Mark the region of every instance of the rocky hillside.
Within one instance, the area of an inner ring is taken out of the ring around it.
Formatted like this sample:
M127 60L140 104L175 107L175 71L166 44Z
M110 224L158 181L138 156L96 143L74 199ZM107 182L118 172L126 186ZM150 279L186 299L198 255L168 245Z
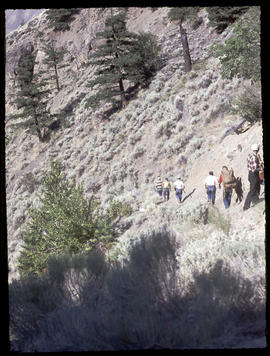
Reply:
M5 11L6 34L8 34L19 27L27 22L32 18L35 16L40 14L43 10L41 9L10 9Z
M129 202L135 211L125 222L129 228L119 239L117 246L112 253L124 256L129 246L138 236L138 232L163 226L174 232L179 242L179 261L187 266L182 278L188 281L195 269L208 269L219 257L236 267L242 260L244 267L242 272L246 277L258 282L258 292L264 297L264 250L265 228L263 190L262 185L261 203L243 213L243 201L236 203L234 196L231 208L225 211L222 199L222 191L218 191L215 208L207 206L204 181L210 169L218 176L223 164L233 167L236 175L242 179L244 200L248 191L246 157L250 150L250 145L255 142L262 144L262 127L259 123L238 134L233 130L244 119L229 113L226 105L231 97L235 97L251 84L240 79L226 80L221 78L219 61L209 55L208 49L213 42L223 42L231 34L231 27L219 35L208 24L207 13L203 8L200 12L202 22L195 31L189 23L184 23L188 37L193 67L191 73L185 74L179 28L167 19L168 8L162 7L154 11L150 8L129 8L127 28L135 32L144 31L157 34L164 55L167 59L166 64L155 76L148 88L140 90L124 109L109 116L107 106L94 110L85 108L85 102L89 95L88 81L93 75L93 67L85 65L89 54L98 44L95 33L102 29L109 9L82 9L73 22L69 31L56 33L46 28L47 22L44 12L7 36L6 93L6 160L9 272L9 280L18 277L16 265L20 251L22 230L28 218L27 209L32 204L38 204L37 195L40 190L40 182L49 165L51 159L60 159L64 164L68 177L75 177L77 182L82 183L87 196L95 192L105 206L112 192L116 192L121 200ZM10 104L10 96L14 87L14 68L18 60L21 48L31 44L38 50L37 59L39 63L35 69L39 71L42 67L41 61L44 56L41 48L40 33L44 39L54 38L59 46L64 46L68 51L64 60L69 66L60 70L61 91L57 92L52 89L50 105L52 112L64 111L68 119L68 126L52 132L50 142L40 143L37 137L27 135L24 131L12 129L9 125L9 115L15 111ZM179 174L185 182L186 188L183 205L178 206L173 193L167 203L160 203L154 189L154 181L158 175L168 178L173 182ZM25 178L27 173L32 173L31 185ZM260 256L255 267L254 252ZM249 252L247 247L250 243L253 247Z

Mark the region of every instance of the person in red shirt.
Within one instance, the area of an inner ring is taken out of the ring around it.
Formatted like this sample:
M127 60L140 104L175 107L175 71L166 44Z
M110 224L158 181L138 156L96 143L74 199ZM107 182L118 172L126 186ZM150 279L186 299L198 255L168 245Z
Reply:
M218 180L219 188L221 188L221 184L223 181L223 199L224 205L226 209L230 207L232 194L233 187L232 183L228 183L224 182L224 178L223 180L224 175L229 176L230 174L230 172L227 166L223 166ZM231 176L234 177L233 172L231 169Z

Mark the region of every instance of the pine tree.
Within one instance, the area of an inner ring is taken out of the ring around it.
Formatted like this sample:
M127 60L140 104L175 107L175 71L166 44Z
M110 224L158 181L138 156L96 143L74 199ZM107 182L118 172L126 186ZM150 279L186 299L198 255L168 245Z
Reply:
M154 73L158 67L158 55L160 48L157 43L155 36L148 34L143 34L137 35L126 30L126 13L123 12L116 15L112 15L106 19L104 31L97 33L97 37L104 39L106 42L99 46L95 53L90 57L90 64L98 66L98 70L94 73L96 78L89 82L89 87L96 89L97 93L91 96L88 100L87 106L96 107L101 100L117 104L117 98L120 98L120 106L123 107L126 103L126 93L124 85L124 80L137 84L148 80Z
M190 20L194 20L196 17L199 10L199 7L174 7L169 11L168 16L171 21L177 21L180 31L182 47L183 47L183 52L185 67L185 72L189 72L192 68L192 64L189 47L187 35L185 30L182 24L185 20L189 19Z
M155 35L148 33L140 33L135 39L132 45L131 49L132 55L130 56L133 61L129 63L128 70L128 79L135 83L143 84L147 84L151 77L161 68L162 64L160 55L161 47L158 43L157 38Z
M70 28L69 24L74 20L74 15L78 13L79 13L80 9L72 8L61 8L57 9L48 9L46 13L49 24L48 24L50 28L54 28L52 29L57 32L70 30Z
M35 61L35 57L34 48L30 44L27 48L22 48L20 57L18 61L18 64L14 71L16 75L18 84L21 89L26 85L28 85L32 82L33 78L34 69Z
M39 201L39 207L32 207L28 210L29 216L29 220L23 233L23 247L19 261L19 270L21 275L38 274L45 268L49 256L58 254L67 253L75 254L103 246L107 246L117 235L116 228L119 230L118 221L123 216L129 215L133 212L130 206L116 200L110 202L109 208L105 211L101 210L99 201L93 197L89 199L85 199L82 185L77 185L74 179L69 181L63 171L63 164L59 161L51 161L49 170L44 177L42 181L42 195L38 195Z
M124 12L120 14L106 18L104 31L97 33L97 37L105 39L105 43L99 46L96 52L90 56L90 64L98 66L98 70L95 73L95 79L89 82L88 86L92 88L97 86L98 92L89 98L87 106L96 107L102 99L115 105L118 101L114 98L120 96L121 106L124 106L126 102L126 98L124 85L124 81L127 77L126 67L130 61L129 50L132 41L136 36L126 30L126 21Z
M60 68L60 64L63 60L66 50L63 48L56 49L54 43L51 41L47 46L43 46L43 50L45 53L46 57L43 61L43 64L47 65L48 68L53 70L54 71L54 75L50 76L51 79L55 80L56 84L57 90L60 91L59 77L58 70ZM61 68L64 66L62 64Z
M220 7L216 6L211 6L213 7L207 7L207 11L209 20L209 25L213 27L215 27L217 33L222 33L229 25L233 23L250 8L248 6L236 7L228 7L224 6Z
M37 134L40 141L43 141L45 137L45 133L46 129L52 121L53 117L47 109L47 100L49 92L46 88L47 82L41 79L39 74L34 72L35 60L36 54L32 47L23 49L15 71L17 75L17 90L13 96L14 98L12 104L16 106L20 113L11 116L10 119L18 121L12 126L21 127L27 130L31 134Z

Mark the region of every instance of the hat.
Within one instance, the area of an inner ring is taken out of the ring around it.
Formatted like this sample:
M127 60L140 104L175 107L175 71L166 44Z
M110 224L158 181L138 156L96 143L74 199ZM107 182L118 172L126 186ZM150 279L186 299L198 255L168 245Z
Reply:
M255 143L256 144L252 144L251 149L251 150L256 151L258 151L260 147L260 145Z

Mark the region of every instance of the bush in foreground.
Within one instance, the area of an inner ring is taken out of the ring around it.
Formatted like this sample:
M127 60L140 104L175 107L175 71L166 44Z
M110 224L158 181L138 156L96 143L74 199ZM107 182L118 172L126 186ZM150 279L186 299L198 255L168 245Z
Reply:
M91 251L84 255L56 257L50 260L46 274L31 280L26 278L19 281L14 281L10 286L10 325L13 338L17 340L17 349L23 351L83 351L96 350L171 349L212 347L237 347L237 338L245 338L245 332L252 336L254 332L263 338L265 325L264 303L254 298L256 286L231 270L221 260L216 262L210 271L194 274L194 280L185 291L179 283L179 270L176 262L174 237L164 230L160 230L141 235L139 242L132 247L127 261L122 265L116 262L111 265L100 252Z

